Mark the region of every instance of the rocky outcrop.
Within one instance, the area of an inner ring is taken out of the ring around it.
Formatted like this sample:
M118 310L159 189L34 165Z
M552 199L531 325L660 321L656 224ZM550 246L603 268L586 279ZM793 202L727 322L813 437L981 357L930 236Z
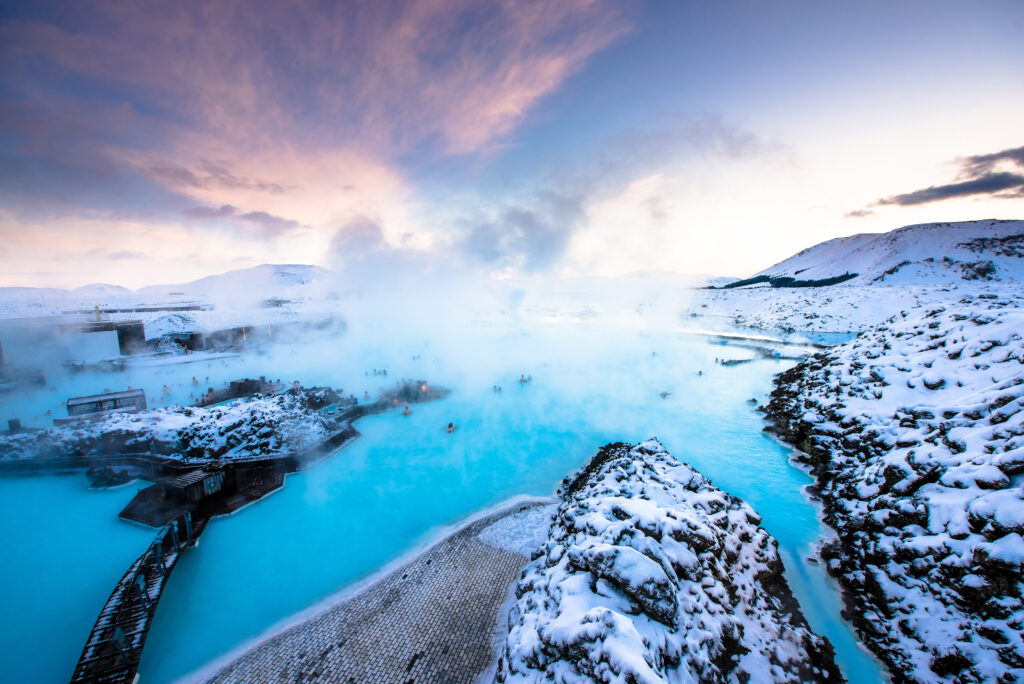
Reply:
M612 682L841 681L829 641L810 632L785 581L776 543L759 525L760 518L746 503L721 491L693 469L673 459L656 440L633 446L619 443L607 445L574 476L563 482L559 504L546 541L524 570L518 586L497 676L498 682L581 681Z
M337 395L329 388L291 389L275 395L258 395L226 404L207 407L168 406L130 414L115 414L95 422L74 424L37 431L0 436L0 457L7 459L38 459L111 455L142 452L193 460L215 460L289 453L314 444L328 435L334 427L317 409L329 403Z
M779 376L765 412L773 430L802 451L798 457L812 469L827 519L838 535L820 550L824 561L846 590L847 614L867 644L886 662L895 681L1019 681L1024 679L1024 579L1024 313L1021 300L984 296L963 298L954 309L912 309L847 344L816 355Z

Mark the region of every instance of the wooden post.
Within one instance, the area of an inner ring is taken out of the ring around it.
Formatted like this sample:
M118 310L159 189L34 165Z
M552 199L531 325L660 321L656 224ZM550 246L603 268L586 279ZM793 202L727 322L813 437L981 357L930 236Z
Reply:
M150 605L149 598L146 591L146 576L140 571L136 576L134 583L137 593L147 612L150 610Z

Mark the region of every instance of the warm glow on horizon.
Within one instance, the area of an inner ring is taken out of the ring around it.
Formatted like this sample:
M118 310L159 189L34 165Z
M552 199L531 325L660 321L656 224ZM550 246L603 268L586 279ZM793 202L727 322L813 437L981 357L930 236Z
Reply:
M924 222L1021 217L1024 211L1024 132L1021 125L1024 8L1016 2L866 4L835 6L578 1L487 4L448 0L357 10L345 4L301 15L275 4L255 5L242 16L226 6L183 4L177 11L59 2L51 12L27 5L10 9L0 21L4 47L0 199L0 286L72 287L103 281L129 287L178 282L261 263L309 263L339 271L374 254L381 273L413 259L484 276L613 275L648 269L719 275L748 275L824 239Z

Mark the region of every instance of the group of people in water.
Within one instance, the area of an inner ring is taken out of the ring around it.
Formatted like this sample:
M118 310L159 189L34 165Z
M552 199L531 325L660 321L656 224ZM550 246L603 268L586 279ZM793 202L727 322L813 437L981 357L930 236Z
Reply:
M532 375L521 374L520 378L518 381L522 386L532 381ZM502 393L503 389L500 385L494 384L491 389L494 393L498 394Z
M372 371L367 371L363 374L368 377L373 376L382 376L387 377L388 373L386 369L372 369Z
M532 375L521 374L518 382L522 385L532 382ZM450 434L457 429L457 425L453 422L449 422L445 428L446 432ZM413 413L409 407L408 403L404 403L403 411L401 412L403 416L408 416ZM499 394L503 391L500 385L494 384L491 389L493 393ZM397 399L395 399L393 404L397 406Z

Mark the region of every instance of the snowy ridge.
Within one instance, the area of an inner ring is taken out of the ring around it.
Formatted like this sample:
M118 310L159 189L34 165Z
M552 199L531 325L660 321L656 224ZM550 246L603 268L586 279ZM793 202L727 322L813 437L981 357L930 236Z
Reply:
M983 220L977 221L912 225L881 234L862 234L830 240L811 247L755 275L788 276L803 280L815 280L856 273L857 277L847 282L854 285L872 284L903 285L949 285L968 280L1015 282L1024 281L1024 221Z
M255 267L231 271L180 284L147 286L137 291L142 296L165 296L170 292L182 292L185 296L207 300L255 300L271 296L284 297L301 297L323 294L320 287L331 273L327 269L312 265L298 265L265 264Z
M1014 293L1024 282L1024 221L983 221L906 226L884 234L865 234L831 240L802 251L756 275L802 280L821 280L856 272L857 277L826 287L776 287L763 283L731 289L696 289L683 316L718 318L738 326L767 330L822 332L857 332L879 324L896 312L922 305L953 306L966 295Z
M676 461L653 439L636 446L609 444L582 471L562 484L561 501L545 541L523 573L509 617L509 630L498 668L498 682L746 682L751 676L760 681L841 681L828 641L810 632L786 584L775 542L758 524L761 519L746 503L721 491L689 466Z
M821 550L829 568L849 591L851 615L863 638L885 660L898 681L935 682L1021 681L1024 672L1024 416L1024 298L987 295L964 298L947 309L927 307L906 311L845 345L823 352L780 375L766 411L780 434L801 448L817 479L828 522L839 532L838 539Z
M96 283L69 290L56 288L0 287L0 318L12 318L51 315L60 315L65 308L91 308L95 306L151 306L202 303L224 303L255 306L265 299L273 297L302 300L326 297L332 283L331 272L319 266L266 264L255 267L231 271L185 283L147 286L135 291L116 285Z
M72 424L39 431L0 435L0 459L41 458L78 455L99 455L148 451L169 457L196 460L225 459L281 455L303 449L326 437L331 429L326 420L316 409L338 399L332 390L314 389L292 389L276 395L260 395L210 407L187 407L176 405L133 413L115 414L97 422Z

